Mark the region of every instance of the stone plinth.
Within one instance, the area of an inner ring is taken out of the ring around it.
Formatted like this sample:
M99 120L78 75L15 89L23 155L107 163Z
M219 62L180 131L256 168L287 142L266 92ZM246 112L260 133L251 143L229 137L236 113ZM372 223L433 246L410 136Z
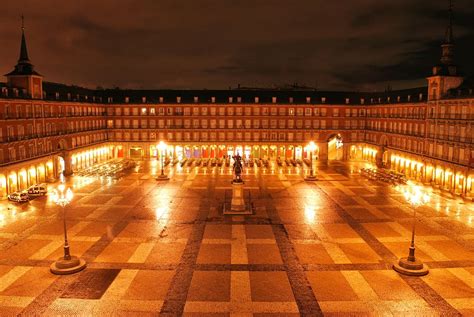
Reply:
M232 191L231 210L234 211L244 211L245 209L245 204L243 196L243 182L232 182Z
M247 209L245 204L244 197L244 183L241 181L233 181L232 184L232 193L231 206L230 210L224 210L224 214L237 215L241 215L252 214L252 210Z

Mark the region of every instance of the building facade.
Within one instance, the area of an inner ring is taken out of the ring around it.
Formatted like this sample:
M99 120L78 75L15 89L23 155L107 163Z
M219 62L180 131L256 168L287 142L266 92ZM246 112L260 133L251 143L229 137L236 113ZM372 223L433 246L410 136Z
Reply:
M464 197L474 197L474 95L470 81L460 76L454 62L454 50L451 22L442 49L442 58L427 80L427 87L377 93L330 92L294 87L290 89L179 90L94 90L45 82L30 62L23 28L19 60L13 71L7 74L7 84L1 84L0 107L0 197L37 183L55 180L61 172L69 174L100 162L115 158L150 159L159 156L157 145L161 140L169 144L165 155L176 158L218 158L237 153L248 158L289 158L300 159L308 157L307 145L312 140L318 145L312 156L322 162L337 160L365 161L400 172L412 179Z

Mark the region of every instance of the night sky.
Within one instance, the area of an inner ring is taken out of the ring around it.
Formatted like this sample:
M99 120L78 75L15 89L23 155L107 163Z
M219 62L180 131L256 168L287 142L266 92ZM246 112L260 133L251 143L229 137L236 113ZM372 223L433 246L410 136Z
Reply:
M226 89L237 86L270 87L296 83L324 90L383 90L389 83L394 89L425 85L424 79L439 60L440 44L443 39L447 23L448 0L277 0L250 0L246 1L214 0L163 1L159 0L79 0L75 1L53 0L8 0L1 3L0 36L0 71L4 74L11 71L18 58L20 39L21 14L25 14L26 34L30 58L45 80L94 88L98 86L109 87L158 89L163 88ZM456 60L466 74L474 75L474 0L455 0L455 17Z

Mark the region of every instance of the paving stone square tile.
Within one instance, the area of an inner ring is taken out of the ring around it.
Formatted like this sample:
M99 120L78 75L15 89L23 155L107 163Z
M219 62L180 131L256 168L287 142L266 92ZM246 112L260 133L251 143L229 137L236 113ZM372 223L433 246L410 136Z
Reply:
M230 272L210 271L194 271L187 297L187 301L198 301L221 302L226 302L230 301Z
M279 249L276 244L247 244L248 260L250 264L281 264L283 263L281 258Z
M360 300L356 294L353 290L351 286L341 272L334 271L320 271L316 272L305 272L311 285L313 291L318 301L355 301Z
M251 297L253 302L291 302L295 301L293 293L286 272L259 272L250 272Z
M55 281L59 277L52 275L49 271L49 267L33 267L18 275L16 280L7 287L0 292L0 296L19 296L34 297L39 295Z
M372 248L366 244L362 243L342 243L338 245L345 255L349 258L352 263L377 263L382 259L377 254Z
M197 260L197 263L201 264L205 263L210 264L231 264L231 244L202 244L200 248Z
M333 264L334 262L325 247L321 244L295 244L294 247L299 260L303 264Z
M139 270L136 274L134 279L132 280L123 297L123 299L134 300L164 300L166 296L168 289L174 274L174 271Z

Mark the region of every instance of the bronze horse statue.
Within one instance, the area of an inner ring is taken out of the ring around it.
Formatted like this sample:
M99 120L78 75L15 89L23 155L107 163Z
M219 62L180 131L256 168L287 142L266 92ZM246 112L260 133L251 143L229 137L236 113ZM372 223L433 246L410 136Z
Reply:
M233 166L233 170L235 175L233 182L243 182L241 176L241 175L243 168L242 162L241 158L239 154L235 155L237 156L233 156L234 162Z

